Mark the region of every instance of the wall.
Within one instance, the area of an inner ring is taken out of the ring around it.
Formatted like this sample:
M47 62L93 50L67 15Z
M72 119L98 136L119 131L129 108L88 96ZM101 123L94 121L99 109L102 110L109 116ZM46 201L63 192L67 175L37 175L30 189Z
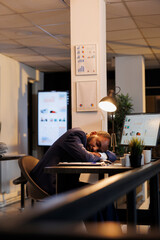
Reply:
M77 101L76 86L77 82L96 81L97 85L97 104L101 98L107 95L106 86L106 8L104 0L70 0L70 9L71 35L71 75L72 109L72 127L81 127L84 131L89 132L95 130L107 130L107 120L106 113L101 112L99 108L95 111L90 111L78 112L76 107ZM75 69L76 67L76 62L75 49L76 45L82 45L85 44L96 44L97 52L97 75L76 75ZM87 93L89 97L91 89L89 89Z
M28 154L28 130L27 101L28 101L27 96L28 96L27 89L28 77L39 80L43 78L42 74L35 70L10 58L0 55L0 120L1 124L0 141L6 143L8 148L7 154L16 154L21 153ZM20 173L19 171L18 164L16 160L13 161L1 162L0 169L0 184L1 200L0 204L4 202L4 194L13 192L18 190L13 190L14 186L11 186L11 179L18 177Z
M122 93L126 95L128 93L131 98L132 98L133 102L133 104L134 112L138 113L139 112L145 112L146 110L145 95L145 71L144 58L141 56L126 56L122 57L116 57L115 60L115 70L116 82L116 86L118 86L122 89L120 93Z

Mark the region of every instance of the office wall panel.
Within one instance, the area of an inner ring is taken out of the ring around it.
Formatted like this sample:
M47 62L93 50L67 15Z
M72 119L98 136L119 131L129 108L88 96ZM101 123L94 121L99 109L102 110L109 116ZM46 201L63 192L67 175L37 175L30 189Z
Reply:
M12 59L2 55L0 55L0 119L1 125L0 138L0 142L4 142L7 146L8 150L6 154L11 155L22 154L28 154L28 110L27 106L28 96L27 90L28 84L28 78L36 79L36 71L32 68L31 68ZM7 194L12 192L10 184L11 180L17 177L19 177L20 173L17 161L12 161L0 162L0 194Z

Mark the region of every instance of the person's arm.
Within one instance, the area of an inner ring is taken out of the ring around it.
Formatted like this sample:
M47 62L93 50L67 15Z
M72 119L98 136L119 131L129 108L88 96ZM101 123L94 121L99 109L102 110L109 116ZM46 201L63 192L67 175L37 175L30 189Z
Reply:
M107 150L106 154L107 154L108 159L113 162L116 160L117 160L117 158L116 154L108 150Z
M61 147L66 151L72 156L72 160L74 158L76 162L95 162L100 161L100 159L99 154L92 153L88 151L87 151L82 143L81 139L76 135L71 135L63 142Z
M113 161L117 160L116 154L112 153L114 152L108 151L106 153L104 152L97 152L99 153L95 152L91 153L94 154L101 157L99 158L104 161L106 160L110 160L111 162L115 162Z

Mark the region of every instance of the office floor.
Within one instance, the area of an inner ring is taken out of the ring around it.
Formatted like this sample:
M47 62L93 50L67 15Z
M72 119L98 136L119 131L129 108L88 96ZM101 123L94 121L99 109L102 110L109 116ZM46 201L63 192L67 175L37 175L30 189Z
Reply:
M22 212L26 210L24 209L25 210L21 210L20 201L13 203L8 205L4 207L0 207L0 217L6 216L6 217L8 216L15 215L15 216L22 213ZM30 208L31 206L31 201L30 199L26 199L25 202L25 206L26 208Z

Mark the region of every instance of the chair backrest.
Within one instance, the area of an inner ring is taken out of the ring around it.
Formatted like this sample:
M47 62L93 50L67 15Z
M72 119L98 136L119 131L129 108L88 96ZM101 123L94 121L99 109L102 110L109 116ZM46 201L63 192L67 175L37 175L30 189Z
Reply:
M27 182L27 189L28 197L35 200L39 200L44 198L48 196L49 196L49 194L39 187L30 176L29 174L34 167L36 166L39 161L38 159L32 156L25 156L21 158L18 161L19 166L24 177L26 178Z

